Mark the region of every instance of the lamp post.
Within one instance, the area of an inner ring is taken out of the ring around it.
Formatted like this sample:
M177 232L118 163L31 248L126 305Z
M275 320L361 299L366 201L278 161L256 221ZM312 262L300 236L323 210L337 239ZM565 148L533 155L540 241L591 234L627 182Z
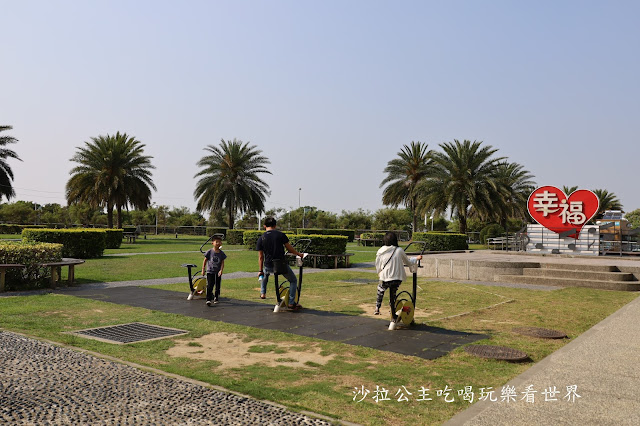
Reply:
M300 199L301 195L300 195L301 193L301 189L303 188L299 188L299 209L301 206L301 197Z
M434 216L432 215L430 216L431 222L431 230L433 233L434 223Z
M291 224L290 226L291 220L291 215L290 217L291 210L288 210L288 227L289 231L291 228Z

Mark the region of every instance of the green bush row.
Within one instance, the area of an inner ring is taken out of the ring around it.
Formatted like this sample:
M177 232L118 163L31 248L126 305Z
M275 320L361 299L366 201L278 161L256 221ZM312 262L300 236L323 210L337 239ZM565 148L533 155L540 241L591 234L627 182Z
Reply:
M41 267L40 264L60 261L62 258L62 244L14 242L7 241L5 242L0 242L0 263L7 264L20 264L25 265L24 268L9 268L6 270L5 283L5 290L20 290L37 288L47 286L50 275L50 268Z
M235 229L228 229L226 232L226 236L225 240L227 244L234 245L239 245L244 244L244 234L245 230Z
M106 236L105 239L105 248L110 249L119 249L121 246L123 238L123 233L124 235L123 229L105 229Z
M466 250L468 249L467 236L462 234L431 232L415 232L413 235L413 241L424 241L426 244L426 251L445 251ZM413 247L417 247L413 245L409 251L413 251Z
M355 230L343 229L331 229L301 228L297 228L296 231L297 234L312 235L339 235L348 237L348 242L353 242L355 238Z
M229 229L225 227L206 227L206 234L209 238L215 234L222 234L226 236Z
M21 234L23 229L28 228L43 228L46 226L42 225L31 225L9 224L0 224L0 234Z
M24 229L22 233L23 242L35 242L58 243L63 245L62 256L67 257L86 259L90 258L101 257L106 247L106 233L104 229Z
M257 244L258 238L266 231L252 230L243 230L243 243L247 248L251 250L255 250ZM289 231L284 232L288 236L290 240L294 233Z

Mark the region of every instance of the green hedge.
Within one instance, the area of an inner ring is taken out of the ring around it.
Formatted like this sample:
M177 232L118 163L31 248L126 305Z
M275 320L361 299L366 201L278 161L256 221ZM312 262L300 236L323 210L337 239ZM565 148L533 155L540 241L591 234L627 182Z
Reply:
M225 239L227 244L234 245L240 245L244 244L243 236L245 231L246 230L236 229L227 229L226 232L226 237ZM255 245L254 248L255 250Z
M102 257L106 244L106 231L103 229L80 229L24 229L22 233L23 242L39 242L58 243L63 245L62 256L85 259L98 257Z
M207 237L211 237L215 234L222 234L226 236L229 230L228 228L222 227L206 227L206 233Z
M41 229L46 227L43 225L30 225L10 224L0 224L0 234L21 234L23 229L28 228L39 228Z
M106 236L105 239L105 248L110 249L119 249L121 246L123 238L123 233L124 235L123 229L105 229Z
M348 242L353 242L355 238L355 230L341 229L329 229L301 228L297 228L296 231L297 234L312 235L331 235L348 236Z
M255 250L257 244L258 238L266 231L252 230L243 230L243 242L246 247L251 250ZM295 234L291 231L282 232L285 234L291 239Z
M7 264L21 264L26 266L23 268L9 268L6 270L5 283L5 290L21 290L49 286L50 268L43 268L38 264L61 261L62 257L62 252L63 246L60 244L15 242L7 241L5 242L0 242L0 263Z
M307 235L302 234L290 236L290 240L292 244L301 239L311 239L311 244L309 247L308 252L312 254L328 255L345 254L348 240L348 236L318 235ZM333 268L335 264L335 260L332 258L316 258L316 266L323 268ZM305 260L304 266L313 266L313 259L309 258ZM340 260L337 267L347 267L344 261Z
M413 241L423 241L427 243L426 251L447 251L466 250L468 249L467 236L462 234L431 232L423 233L425 232L415 232L413 235ZM413 249L413 245L411 249Z

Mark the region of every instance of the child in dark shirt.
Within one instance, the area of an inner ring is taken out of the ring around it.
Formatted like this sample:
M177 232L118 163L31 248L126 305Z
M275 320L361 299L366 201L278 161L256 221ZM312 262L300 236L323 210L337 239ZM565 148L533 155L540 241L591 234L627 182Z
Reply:
M207 251L204 255L204 259L202 269L202 275L205 275L205 269L206 271L207 285L206 302L207 306L211 306L212 302L217 305L220 292L221 283L221 279L224 267L224 261L227 256L220 248L222 244L222 239L218 236L214 236L212 239L212 248Z

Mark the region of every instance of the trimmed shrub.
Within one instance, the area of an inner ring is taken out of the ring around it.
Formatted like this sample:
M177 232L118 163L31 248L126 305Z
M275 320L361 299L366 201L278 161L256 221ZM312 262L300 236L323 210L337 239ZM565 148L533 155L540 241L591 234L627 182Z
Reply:
M343 229L325 229L305 228L307 229L301 228L297 228L296 231L297 234L312 235L339 235L348 237L348 242L353 242L355 237L355 230Z
M480 232L479 237L482 244L486 244L488 239L491 238L500 237L505 235L505 230L501 225L497 224L491 224L484 227Z
M227 229L226 232L226 236L225 240L227 244L234 245L239 245L244 244L244 240L243 239L245 230L237 229Z
M23 229L28 228L38 228L42 229L46 227L43 225L31 225L11 224L0 224L0 234L21 234Z
M122 229L105 229L106 234L105 241L105 248L110 249L117 249L121 247L122 242L124 233Z
M24 229L22 233L23 242L40 242L57 243L63 245L62 254L63 257L71 257L85 259L98 257L102 257L106 244L106 232L102 229L87 229L80 228L76 229Z
M247 248L251 250L255 250L256 248L257 243L258 239L264 232L265 231L253 230L248 230L243 232L243 243Z
M426 249L428 251L449 251L466 250L468 249L467 236L463 234L431 232L423 233L425 232L417 232L413 234L413 241L423 241L427 244Z
M308 252L312 254L327 255L345 254L348 240L348 237L344 236L322 235L307 235L301 234L299 235L293 235L289 237L292 244L295 244L299 239L311 239L311 244L309 247ZM316 258L316 266L323 268L333 268L335 263L334 258ZM313 266L313 259L307 258L304 264L306 266ZM340 260L337 267L344 267L346 266L344 261Z
M229 228L219 227L206 227L206 233L207 237L211 237L215 234L222 234L226 236L222 239L226 239L227 233L229 232Z
M60 261L62 258L62 245L49 243L31 243L6 241L7 242L0 242L0 263L7 264L21 264L26 266L23 268L9 268L6 270L5 283L5 290L17 290L37 288L48 286L48 280L50 277L50 268L39 267L40 264Z

